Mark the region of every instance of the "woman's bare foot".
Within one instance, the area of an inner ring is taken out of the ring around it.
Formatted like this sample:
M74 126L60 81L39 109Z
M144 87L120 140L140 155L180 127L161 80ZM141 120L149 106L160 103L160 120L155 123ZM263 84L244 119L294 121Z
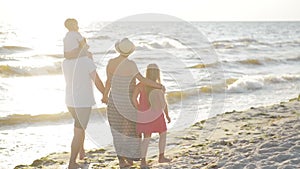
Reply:
M79 169L82 167L77 163L70 163L68 167L68 169Z
M126 162L124 157L120 157L119 160L119 164L120 168L129 167L132 165L128 164L127 160Z
M151 168L147 165L141 165L140 168L143 169L149 169Z
M133 164L133 160L126 158L126 161L128 166L132 166Z
M143 158L141 160L141 166L147 166L146 160L147 159Z

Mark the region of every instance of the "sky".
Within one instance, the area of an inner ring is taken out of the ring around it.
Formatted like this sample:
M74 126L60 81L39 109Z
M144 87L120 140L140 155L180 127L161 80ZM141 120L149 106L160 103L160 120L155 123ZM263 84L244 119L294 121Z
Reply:
M71 17L76 18L82 22L101 21L114 21L131 15L147 13L157 13L170 15L188 21L293 21L295 20L300 21L300 14L299 10L300 2L299 0L150 0L101 0L29 0L0 0L0 23L3 22L15 23L27 25L34 24L62 23L66 18Z

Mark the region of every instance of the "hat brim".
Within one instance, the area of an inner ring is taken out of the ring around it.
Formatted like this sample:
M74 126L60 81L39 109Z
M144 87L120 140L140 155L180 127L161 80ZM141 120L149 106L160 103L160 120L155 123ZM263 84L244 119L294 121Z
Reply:
M135 45L133 44L130 50L127 52L122 51L119 47L119 45L121 41L121 40L117 41L115 44L115 48L117 52L123 55L129 55L135 51Z

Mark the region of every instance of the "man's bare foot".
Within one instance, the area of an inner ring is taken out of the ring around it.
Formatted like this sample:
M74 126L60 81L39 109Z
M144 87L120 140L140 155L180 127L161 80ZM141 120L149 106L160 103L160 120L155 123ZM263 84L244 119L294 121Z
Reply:
M79 153L79 159L82 160L85 158L85 150L83 149L81 149Z
M82 167L77 163L70 163L68 167L68 169L79 169Z
M166 163L171 162L171 159L169 159L165 157L160 157L158 161L160 163Z

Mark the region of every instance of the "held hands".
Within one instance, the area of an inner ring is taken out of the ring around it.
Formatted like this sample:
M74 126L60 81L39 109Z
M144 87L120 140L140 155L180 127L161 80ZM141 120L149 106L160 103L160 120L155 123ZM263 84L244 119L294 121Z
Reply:
M107 104L108 102L108 97L104 97L101 99L102 103L103 103Z

